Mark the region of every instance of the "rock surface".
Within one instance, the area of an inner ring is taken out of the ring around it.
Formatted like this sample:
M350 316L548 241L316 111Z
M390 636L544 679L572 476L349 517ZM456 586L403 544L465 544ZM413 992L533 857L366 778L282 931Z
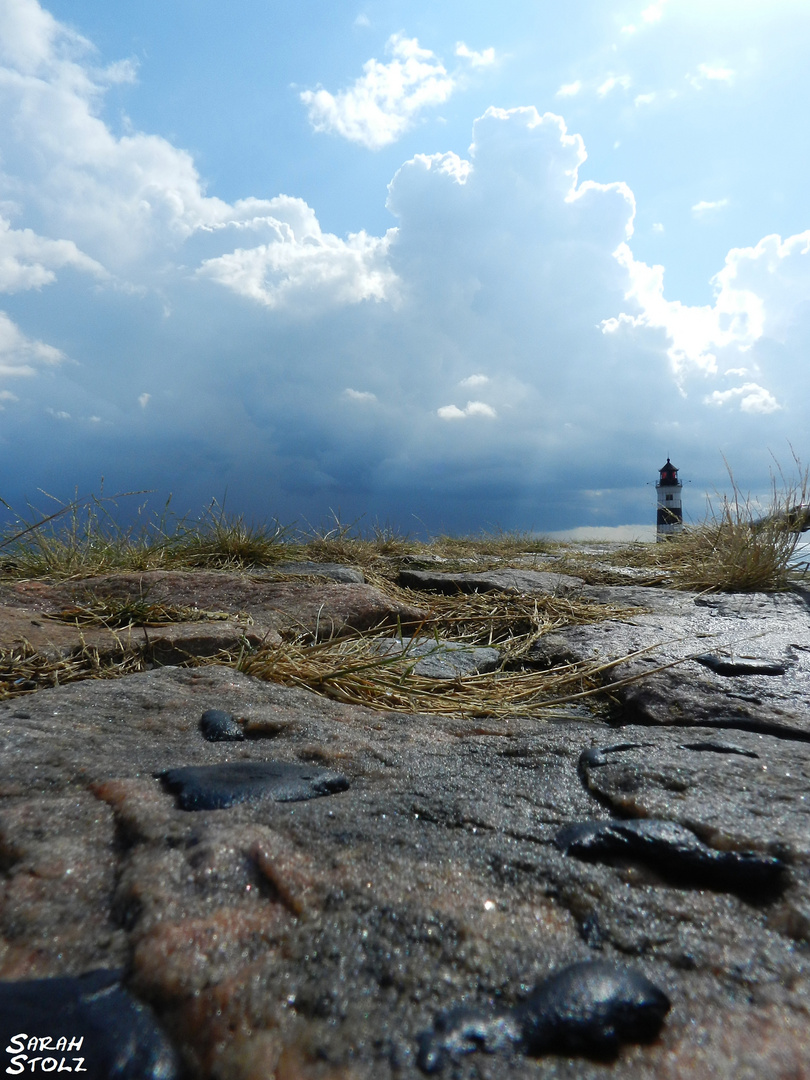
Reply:
M445 1075L455 1078L672 1078L800 1077L810 1058L806 1019L810 993L810 744L801 738L800 712L808 701L793 701L794 719L774 732L700 725L691 715L656 726L633 710L612 725L596 719L471 720L376 712L259 681L224 667L157 669L114 681L85 681L0 703L0 978L8 982L120 969L132 998L152 1010L191 1076L239 1080L412 1080L423 1075L418 1063L421 1036L444 1009L475 1017L495 1052L464 1054ZM599 1059L598 1035L529 1055L509 1051L512 1040L491 1017L522 1015L534 987L574 964L590 960L630 967L669 999L672 1008L654 1042L623 1046L615 1066ZM609 823L651 818L681 826L715 853L753 853L785 863L784 880L756 896L658 867L631 850L626 857L583 861L554 844L561 831L581 822ZM343 775L350 786L304 802L246 801L218 809L182 810L157 777L168 770L270 762ZM208 708L230 713L247 737L240 743L207 742L198 725ZM658 633L661 618L688 620L694 613L645 616L626 633ZM724 679L694 663L694 677ZM761 646L768 656L783 655L771 640ZM696 617L724 619L703 605ZM771 686L774 676L739 676Z
M478 572L446 573L421 570L401 570L399 577L400 584L412 589L433 591L447 594L497 591L530 595L541 594L564 595L581 588L583 584L581 579L567 574L527 569L513 569L505 568Z
M496 649L471 646L439 639L416 640L408 637L380 639L378 646L381 655L400 655L404 652L416 661L413 666L414 674L433 679L453 679L466 675L486 673L497 670L500 660L500 652Z
M615 690L623 705L623 719L648 724L705 725L784 734L785 738L810 740L810 593L697 596L635 586L585 587L583 593L601 602L643 606L648 611L625 619L566 629L540 639L533 655L541 662L602 658L613 659L642 653L613 669L612 680L639 679Z
M238 651L242 644L256 645L279 642L281 634L312 634L321 639L384 626L417 626L426 615L422 610L393 600L374 586L356 582L359 572L346 568L347 579L320 582L275 580L264 573L254 575L207 571L151 571L140 573L119 573L54 584L34 580L0 587L0 647L7 648L26 640L37 652L58 656L69 655L87 646L106 656L146 649L159 664L180 663L192 657L210 657L223 650ZM146 602L196 612L195 621L145 623L112 630L94 624L78 625L52 618L59 613L80 612L81 606L98 599ZM333 579L339 568L329 568Z
M261 576L267 576L271 581L280 575L292 577L301 576L310 576L320 578L324 578L344 584L350 583L361 584L365 582L365 575L361 569L332 563L322 563L310 561L300 561L298 562L285 562L276 564L271 571L263 572Z
M638 586L585 586L579 579L528 569L449 574L410 570L412 589L553 592L641 610L623 619L558 631L540 638L531 663L631 657L608 671L615 705L609 714L488 720L377 712L260 681L223 666L158 668L112 681L91 680L0 701L0 1001L82 1001L93 978L150 1051L115 1075L170 1078L176 1062L192 1080L407 1080L435 1072L452 1079L685 1080L804 1077L810 1055L810 607L806 595L701 597ZM0 588L0 643L19 641L63 653L91 640L113 649L111 631L46 619L92 594L200 609L209 620L115 632L164 642L164 661L301 632L322 638L382 624L418 623L425 614L359 582L297 564L295 569L247 576L212 572L125 574L55 585L34 581ZM416 642L417 671L436 679L499 659L451 642Z

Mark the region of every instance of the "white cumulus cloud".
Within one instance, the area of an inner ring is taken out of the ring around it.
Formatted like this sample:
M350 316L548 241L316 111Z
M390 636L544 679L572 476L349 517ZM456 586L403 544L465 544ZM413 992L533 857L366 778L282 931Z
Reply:
M490 418L495 418L497 414L495 410L487 404L479 401L468 401L464 409L460 409L455 405L451 405L440 407L437 411L438 416L444 420L458 420L476 416L482 416Z
M647 23L654 23L660 21L663 16L665 4L668 0L654 0L654 2L641 11L641 19Z
M569 97L576 96L582 89L583 85L581 80L577 80L566 84L562 84L556 92L555 96L560 97Z
M701 90L708 82L719 82L729 84L735 79L735 70L720 64L699 63L697 73L689 74L685 77L695 89Z
M273 218L263 222L274 235L272 241L250 247L238 247L227 253L203 261L197 273L237 293L275 309L281 308L307 315L329 308L371 300L392 300L396 294L397 276L388 264L388 250L394 234L393 230L383 237L372 237L363 232L349 235L345 240L323 232L310 210L304 230L297 233L292 223Z
M334 133L372 149L378 149L394 142L412 126L417 116L426 109L440 105L448 99L456 87L456 81L431 50L420 47L418 39L394 33L388 40L385 51L393 58L387 63L372 58L363 65L363 73L352 86L334 95L323 88L301 92L300 99L307 107L310 122L316 131Z
M0 292L12 293L33 288L39 288L56 280L55 270L68 265L103 278L107 274L100 264L81 252L72 240L52 240L39 236L30 229L18 230L11 228L10 222L0 216Z
M0 311L0 377L27 377L36 374L37 368L43 365L53 366L66 359L64 353L55 347L29 337L13 322L5 312Z
M626 75L610 75L598 86L596 91L599 97L605 97L615 89L619 87L626 90L632 85L632 81L630 77Z
M756 383L750 382L724 391L714 391L705 399L708 404L719 406L723 406L736 399L739 403L740 411L751 413L771 413L781 408L775 397L766 389Z
M455 55L461 58L469 61L474 68L487 67L495 64L495 48L489 47L481 51L471 50L463 41L459 41L456 46L455 51Z
M729 205L728 197L712 201L702 200L692 206L691 209L694 216L699 217L722 209Z
M348 399L356 402L365 403L375 403L378 399L374 393L367 391L360 391L350 388L346 388L343 392L343 396Z

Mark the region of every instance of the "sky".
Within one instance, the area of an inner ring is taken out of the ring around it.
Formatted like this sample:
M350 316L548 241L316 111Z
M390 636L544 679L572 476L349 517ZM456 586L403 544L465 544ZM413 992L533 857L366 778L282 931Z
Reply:
M656 473L668 456L681 472L686 520L699 520L733 477L744 492L766 492L773 469L809 460L810 250L809 4L803 0L508 0L496 6L448 0L298 0L137 0L0 0L0 498L13 507L51 510L77 493L150 490L150 505L195 514L213 501L248 519L318 526L335 518L421 535L602 527L617 530L654 521Z

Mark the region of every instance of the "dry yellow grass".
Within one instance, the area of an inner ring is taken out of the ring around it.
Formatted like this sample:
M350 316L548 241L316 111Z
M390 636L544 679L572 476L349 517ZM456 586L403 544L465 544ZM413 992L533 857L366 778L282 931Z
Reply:
M611 670L642 653L635 653L608 661L564 664L543 670L505 670L438 680L422 676L413 671L419 659L406 650L396 656L380 656L375 635L364 636L309 645L298 640L252 654L245 653L234 661L239 670L266 680L301 687L335 700L379 710L451 715L470 718L491 717L504 719L531 716L542 719L563 708L610 692L637 680L638 675L612 681Z
M118 657L101 659L97 649L85 646L69 656L59 656L39 652L25 642L9 648L0 647L0 700L18 696L42 689L88 679L106 679L117 678L143 670L148 666L148 659L139 652L122 650Z

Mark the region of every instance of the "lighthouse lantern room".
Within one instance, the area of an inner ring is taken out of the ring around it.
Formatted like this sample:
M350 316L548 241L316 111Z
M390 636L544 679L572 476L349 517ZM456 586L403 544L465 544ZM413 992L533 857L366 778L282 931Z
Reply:
M682 490L682 484L678 477L678 470L667 457L666 463L659 471L660 479L656 482L657 498L657 541L663 540L682 531L683 527L681 494Z

